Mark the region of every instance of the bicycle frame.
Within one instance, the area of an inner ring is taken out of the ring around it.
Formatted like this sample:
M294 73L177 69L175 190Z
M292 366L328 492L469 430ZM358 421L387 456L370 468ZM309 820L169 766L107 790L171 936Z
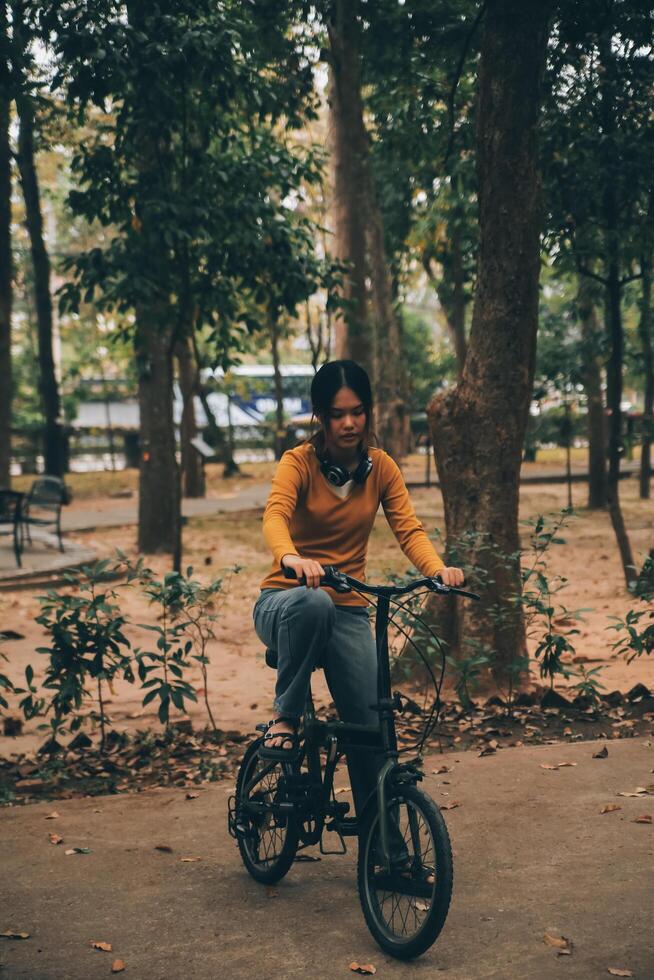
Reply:
M321 583L342 592L357 589L377 597L375 632L377 659L377 703L373 706L379 713L379 725L365 725L336 721L322 722L315 718L310 692L304 718L304 727L307 764L310 774L320 774L321 795L320 808L315 814L317 822L314 833L301 835L304 847L321 841L325 817L333 815L339 835L358 833L343 824L339 811L343 804L334 806L330 799L339 751L348 747L376 749L383 752L385 760L378 774L376 794L380 825L381 861L386 872L391 874L389 819L387 806L388 788L392 781L413 784L422 779L422 774L416 766L409 763L400 764L394 718L394 714L400 705L399 696L392 697L388 643L388 630L391 599L423 587L445 593L453 593L476 599L476 594L436 584L434 579L425 578L415 581L409 587L369 586L329 566ZM296 804L292 802L268 804L266 808L281 814L293 812ZM277 764L273 761L247 785L246 794ZM323 775L319 754L320 745L327 747L327 761ZM294 762L284 762L284 770L292 785ZM291 579L295 574L286 574Z

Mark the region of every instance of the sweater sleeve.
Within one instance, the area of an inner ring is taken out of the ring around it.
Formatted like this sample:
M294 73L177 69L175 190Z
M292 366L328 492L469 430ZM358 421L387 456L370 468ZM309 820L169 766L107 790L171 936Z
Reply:
M292 516L306 481L306 475L301 463L292 452L286 452L281 458L273 478L271 490L263 515L263 532L265 540L276 562L280 564L283 556L287 554L298 554L297 550L291 538L289 529Z
M388 522L402 550L416 568L425 576L434 576L445 566L416 515L401 473L398 466L390 456L384 454L381 502Z

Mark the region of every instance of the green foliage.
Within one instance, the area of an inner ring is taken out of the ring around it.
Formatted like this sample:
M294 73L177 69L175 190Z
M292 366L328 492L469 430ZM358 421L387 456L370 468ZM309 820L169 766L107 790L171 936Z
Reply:
M403 350L407 363L411 365L410 378L410 406L412 412L422 412L436 391L443 385L456 381L456 359L450 345L435 346L433 330L422 316L405 308L402 312L403 342Z
M644 654L648 655L654 652L654 556L651 552L644 564L637 581L632 590L633 597L639 600L639 605L629 610L623 620L613 616L616 622L607 628L619 632L619 638L612 646L618 654L625 654L628 664Z
M103 699L103 683L120 674L129 682L134 679L129 651L130 643L124 633L125 619L120 610L115 589L102 588L108 580L118 569L107 560L81 568L79 575L66 575L68 583L75 586L77 594L51 591L39 598L42 610L36 621L49 633L50 645L37 648L37 652L49 657L43 688L54 692L47 703L46 714L52 712L50 723L53 746L59 735L77 731L85 720L80 710L87 693L87 680L95 680L98 694L98 710L91 713L91 717L99 722L101 730L101 747L104 751L107 721ZM72 714L72 720L67 728L65 721ZM26 679L31 684L32 676Z
M581 665L578 673L582 679L571 686L578 692L578 695L588 700L591 705L596 706L601 705L601 696L600 691L605 690L604 686L599 681L599 677L606 667L601 665L587 670Z
M315 113L311 48L304 43L308 25L293 21L294 5L272 14L265 5L220 4L205 8L185 0L135 6L108 0L95 4L59 4L43 19L44 29L50 31L58 66L52 85L63 89L71 112L81 119L94 118L92 136L79 144L71 163L77 184L68 197L73 213L112 230L101 245L70 256L65 265L75 276L61 291L62 307L71 311L92 300L102 307L124 313L133 309L163 306L178 329L206 327L216 363L228 364L232 352L241 348L250 331L263 327L273 285L275 303L290 312L314 290L323 272L314 252L311 223L300 213L304 187L320 180L322 153L316 148L295 142L291 133Z
M487 654L473 653L472 655L462 658L446 657L446 661L455 677L455 689L463 709L469 712L474 708L471 693L484 668L490 664L490 658Z

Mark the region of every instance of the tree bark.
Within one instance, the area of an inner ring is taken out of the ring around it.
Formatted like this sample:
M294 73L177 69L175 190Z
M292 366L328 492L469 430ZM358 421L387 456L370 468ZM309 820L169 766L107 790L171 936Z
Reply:
M180 480L176 454L173 412L173 389L172 348L174 340L173 315L163 302L153 302L147 306L137 307L135 344L139 376L140 440L141 453L140 466L138 547L144 553L166 552L174 555L174 565L178 564L181 538L180 499Z
M518 501L521 458L533 382L538 314L540 191L536 144L541 78L544 63L551 3L498 0L487 7L479 71L476 138L480 213L480 248L472 324L462 379L455 389L435 397L427 408L444 502L448 557L469 567L484 594L481 602L457 607L445 640L458 643L459 656L481 651L491 654L494 677L505 681L515 660L525 649L525 629L520 605L510 600L521 593L518 522Z
M276 312L270 309L268 319L273 365L273 372L276 404L275 413L275 424L274 447L275 459L279 460L284 452L286 435L284 415L283 396L283 381L280 368L279 345L279 322Z
M605 268L605 319L610 351L607 366L607 407L609 412L607 497L610 516L619 550L626 583L628 587L636 582L636 570L619 498L620 459L622 448L622 399L623 331L621 301L619 218L617 194L617 181L620 164L615 146L616 110L614 95L614 64L610 37L604 34L599 44L602 67L600 89L603 136L603 158L601 162L604 181L603 216L606 241Z
M651 447L654 430L654 354L652 340L651 312L652 272L650 256L641 260L642 280L642 292L640 316L638 329L641 345L644 380L644 407L642 424L641 453L639 480L640 499L650 499L651 463Z
M407 413L404 393L407 388L407 379L405 374L400 325L393 299L392 284L384 243L383 222L373 186L372 175L368 171L368 219L367 240L370 259L372 310L374 316L376 339L376 362L378 366L376 389L376 425L381 444L388 453L397 460L407 453L410 436L410 421Z
M34 275L34 288L38 331L39 387L44 420L43 446L45 473L62 477L65 469L65 459L59 388L55 372L53 352L53 315L50 288L50 262L44 238L39 186L35 162L34 137L34 112L31 98L23 93L16 96L16 105L19 118L18 152L17 157L26 213L26 225L29 236ZM20 49L23 43L21 27L23 4L17 3L12 5L14 28L14 37Z
M341 293L343 306L334 318L334 353L336 358L352 358L365 368L374 384L377 380L373 323L369 315L366 282L366 221L367 181L366 177L367 135L363 124L357 18L358 0L335 0L332 7L332 16L328 26L331 53L329 90L331 161L333 189L333 207L335 238L335 257L346 265Z
M198 433L195 415L194 400L199 388L199 372L191 340L187 335L177 341L175 352L178 368L178 376L183 404L180 429L182 496L193 498L203 498L206 492L204 467L202 455L191 443Z
M11 482L11 442L12 396L11 325L13 298L13 266L11 242L11 155L9 129L10 125L11 85L11 73L8 54L8 29L7 6L4 2L0 5L0 42L2 49L0 60L0 378L2 382L0 386L0 487L10 488Z
M577 305L584 351L583 381L587 402L588 464L589 473L588 494L588 509L606 508L607 503L606 440L606 420L601 383L601 364L598 348L600 329L593 300L592 291L588 278L580 276L578 286L578 300Z

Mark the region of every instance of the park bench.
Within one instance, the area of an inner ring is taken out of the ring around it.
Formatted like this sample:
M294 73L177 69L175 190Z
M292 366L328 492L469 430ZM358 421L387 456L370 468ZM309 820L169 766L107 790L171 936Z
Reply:
M21 523L25 529L27 538L31 542L30 528L34 526L43 527L53 526L58 539L60 551L64 551L61 532L61 508L63 504L68 502L68 492L64 483L60 478L52 476L44 476L34 480L25 500L22 510Z
M0 492L0 534L13 536L14 551L18 567L22 566L21 556L22 546L22 531L21 527L22 513L21 505L24 494L3 488Z

